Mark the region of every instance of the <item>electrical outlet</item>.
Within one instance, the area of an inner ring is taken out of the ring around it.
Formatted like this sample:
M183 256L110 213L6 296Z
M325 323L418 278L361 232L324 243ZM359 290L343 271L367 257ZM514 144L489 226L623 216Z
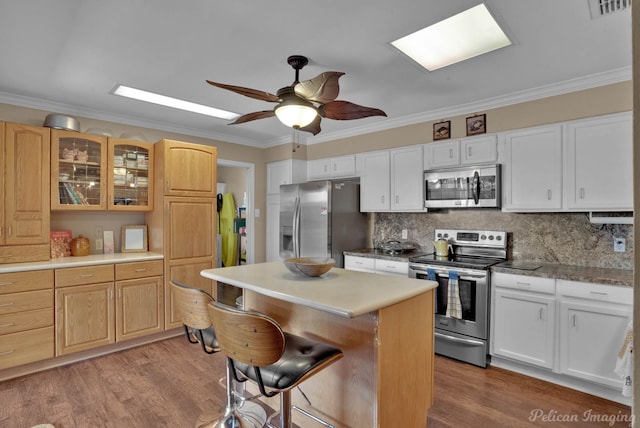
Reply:
M96 238L95 241L95 250L98 251L102 251L103 249L103 239L101 238Z
M617 252L624 252L626 251L625 244L625 240L626 239L617 237L618 238L614 238L614 251Z
M402 229L402 239L407 239L408 237L408 233L407 229Z

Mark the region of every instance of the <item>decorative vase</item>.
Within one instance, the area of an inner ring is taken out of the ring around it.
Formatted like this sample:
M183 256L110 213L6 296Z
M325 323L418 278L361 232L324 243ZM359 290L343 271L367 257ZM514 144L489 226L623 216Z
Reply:
M71 252L72 256L85 256L89 255L90 251L90 240L81 234L76 238L72 239L70 244Z

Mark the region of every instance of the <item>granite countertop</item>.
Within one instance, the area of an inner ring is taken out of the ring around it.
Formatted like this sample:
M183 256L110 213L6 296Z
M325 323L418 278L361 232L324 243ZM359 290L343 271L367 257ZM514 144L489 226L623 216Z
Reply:
M380 259L396 261L403 262L408 262L409 258L421 255L426 254L426 252L420 249L409 251L399 254L391 254L380 249L369 248L367 249L361 249L357 250L343 251L344 256L345 255L355 256L359 257Z
M291 273L281 261L201 270L202 276L284 301L308 307L347 318L351 318L384 308L429 291L437 287L437 282L398 277L393 279L393 286L389 286L389 276L335 268L320 277L308 277Z
M633 270L568 265L532 262L507 262L490 267L492 272L499 272L529 276L587 282L630 287L633 287ZM522 268L518 268L519 264Z
M64 257L45 261L5 264L0 264L0 273L4 273L39 270L98 265L117 263L122 263L144 261L159 260L163 260L163 255L151 252L141 252L139 253L126 253L102 254L73 257Z

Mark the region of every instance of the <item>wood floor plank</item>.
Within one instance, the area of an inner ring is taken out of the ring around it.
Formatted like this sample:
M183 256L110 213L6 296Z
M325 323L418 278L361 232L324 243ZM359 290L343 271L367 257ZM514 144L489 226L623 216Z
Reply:
M27 428L40 423L52 423L58 428L114 427L140 428L153 427L192 428L201 413L220 410L225 402L225 390L218 382L225 374L224 354L206 355L198 346L189 344L183 336L11 380L0 382L0 427ZM629 427L630 407L494 367L484 369L437 356L435 363L435 402L428 419L428 428L539 427ZM579 418L575 421L529 419L537 408L548 418ZM584 412L590 410L594 416L610 416L618 420L585 421Z

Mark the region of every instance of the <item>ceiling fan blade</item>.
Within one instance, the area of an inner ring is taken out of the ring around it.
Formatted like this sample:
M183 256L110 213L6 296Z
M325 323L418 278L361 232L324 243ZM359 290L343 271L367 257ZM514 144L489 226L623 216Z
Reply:
M318 115L310 124L304 127L298 129L301 131L309 132L313 134L313 135L317 135L321 130L320 123L322 118Z
M318 109L323 116L330 119L341 120L350 120L373 116L387 116L385 112L379 109L362 106L346 101L333 101L318 107Z
M335 100L339 93L339 88L338 79L346 73L340 72L325 72L312 79L295 84L294 89L297 95L311 101L323 104Z
M206 80L206 82L213 86L232 91L239 94L252 98L265 101L272 102L278 102L281 100L275 95L270 93L249 88L231 85Z
M266 111L262 111L250 113L241 116L237 118L234 122L230 123L231 125L244 123L255 120L276 116L274 110L268 110Z

